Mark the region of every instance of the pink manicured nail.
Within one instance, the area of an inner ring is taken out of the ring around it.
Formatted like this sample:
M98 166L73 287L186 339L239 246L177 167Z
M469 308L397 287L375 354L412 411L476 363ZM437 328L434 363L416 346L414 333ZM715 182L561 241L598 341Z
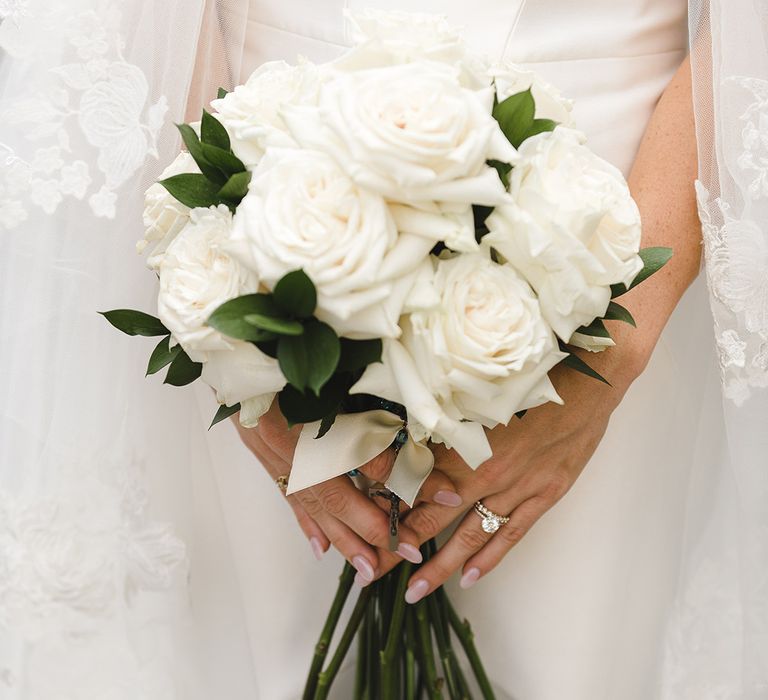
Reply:
M353 558L352 563L354 567L362 578L369 583L374 580L374 572L373 568L367 559L363 555L358 555Z
M415 564L421 563L423 559L422 555L416 547L407 543L400 543L396 551L402 557L408 561Z
M477 567L473 567L464 572L461 578L459 584L462 589L467 589L471 587L479 580L481 571Z
M440 490L434 494L433 498L434 502L444 506L457 507L462 504L462 500L458 493L445 490Z
M407 603L414 604L423 598L427 594L429 587L427 580L419 579L412 583L408 588L405 594L405 599Z
M322 560L324 555L324 551L322 545L320 541L317 537L311 537L310 540L310 544L313 554L318 561Z
M369 585L370 585L371 581L365 579L357 572L354 578L354 584L360 588L364 588Z

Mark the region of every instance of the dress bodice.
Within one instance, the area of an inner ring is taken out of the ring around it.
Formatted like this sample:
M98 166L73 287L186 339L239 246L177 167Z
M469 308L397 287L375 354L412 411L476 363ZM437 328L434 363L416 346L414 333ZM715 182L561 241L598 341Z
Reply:
M685 54L687 39L687 1L683 0L588 0L577 2L570 0L418 0L406 3L402 0L250 0L247 17L229 18L239 24L247 22L244 57L240 78L244 79L256 66L268 60L283 59L293 63L299 54L317 62L333 59L349 44L342 10L366 8L411 10L446 15L452 24L463 27L468 44L492 59L505 58L532 67L576 102L574 114L577 126L587 133L591 147L627 173L654 105Z

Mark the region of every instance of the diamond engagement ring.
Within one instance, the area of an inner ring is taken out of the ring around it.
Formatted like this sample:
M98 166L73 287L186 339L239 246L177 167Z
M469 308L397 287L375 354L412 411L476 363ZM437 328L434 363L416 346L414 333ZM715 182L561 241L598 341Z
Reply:
M275 479L275 483L283 494L285 495L287 490L288 485L289 477L288 475L281 475Z
M474 510L482 519L482 528L486 533L493 534L504 524L509 523L510 518L493 512L483 505L481 501L477 501L474 505Z

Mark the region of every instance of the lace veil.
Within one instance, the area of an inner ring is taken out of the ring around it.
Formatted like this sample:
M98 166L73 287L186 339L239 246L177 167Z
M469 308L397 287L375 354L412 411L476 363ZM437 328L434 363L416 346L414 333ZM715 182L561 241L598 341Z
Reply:
M0 629L0 696L9 700L91 699L138 700L207 700L238 679L238 693L254 671L236 587L236 577L217 500L204 430L209 419L186 394L140 380L152 340L125 342L95 312L114 307L152 308L144 266L130 263L142 207L142 193L179 146L173 123L198 112L217 86L231 87L238 78L248 0L0 0ZM677 605L671 615L659 698L768 698L768 335L768 2L764 0L691 0L690 21L701 173L698 189L717 345L723 374L725 420L713 419L712 430L726 429L728 449L716 473L699 474L691 485ZM208 647L206 639L229 640L226 646Z

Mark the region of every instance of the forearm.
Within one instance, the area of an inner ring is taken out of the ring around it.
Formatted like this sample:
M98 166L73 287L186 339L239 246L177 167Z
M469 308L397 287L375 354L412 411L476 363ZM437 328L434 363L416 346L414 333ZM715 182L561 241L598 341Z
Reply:
M664 93L650 121L628 179L631 191L640 209L643 227L642 247L663 246L672 248L674 253L670 262L654 276L617 300L631 311L637 322L637 329L619 322L610 322L610 330L618 346L602 354L585 356L592 366L626 388L644 368L668 319L686 289L696 277L700 268L701 246L700 224L697 213L694 184L697 172L697 155L689 62L686 58Z

